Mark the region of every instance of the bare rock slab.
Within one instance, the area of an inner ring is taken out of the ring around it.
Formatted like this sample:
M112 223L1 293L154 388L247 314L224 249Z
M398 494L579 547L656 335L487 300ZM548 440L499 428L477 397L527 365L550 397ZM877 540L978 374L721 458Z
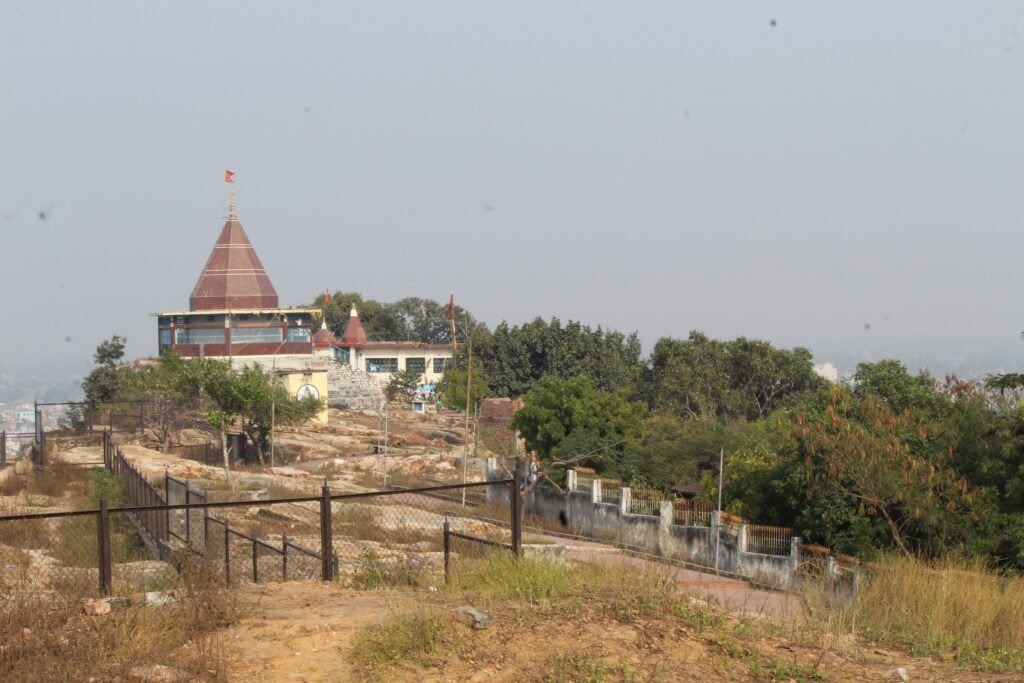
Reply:
M457 621L475 629L484 629L490 626L491 620L489 614L469 605L463 605L452 610L452 617Z

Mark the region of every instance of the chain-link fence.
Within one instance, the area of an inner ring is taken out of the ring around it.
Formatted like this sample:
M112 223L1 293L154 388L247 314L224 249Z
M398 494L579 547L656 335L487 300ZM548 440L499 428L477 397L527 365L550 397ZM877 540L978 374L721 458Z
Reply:
M63 595L124 594L164 590L176 586L182 565L197 560L214 576L226 584L307 579L335 580L351 588L438 585L463 559L498 550L518 552L521 545L521 480L518 473L512 479L350 494L334 493L324 486L319 496L266 500L209 501L206 492L183 479L165 476L162 485L148 481L107 438L104 445L104 463L123 483L126 506L108 510L103 500L98 510L0 516L0 591L56 591ZM463 504L461 492L473 490L472 500L488 487L506 487L502 496L484 496L511 501L503 505Z

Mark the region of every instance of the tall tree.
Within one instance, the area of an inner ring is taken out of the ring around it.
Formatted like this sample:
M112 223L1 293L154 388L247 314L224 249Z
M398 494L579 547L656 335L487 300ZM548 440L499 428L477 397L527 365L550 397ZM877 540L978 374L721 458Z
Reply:
M113 400L121 387L120 377L117 369L124 356L126 338L118 335L114 335L97 346L94 355L95 368L88 374L81 385L88 401L101 402Z
M858 401L846 387L835 387L824 416L809 416L798 412L792 418L790 434L806 457L811 492L823 490L835 491L858 506L864 515L879 514L884 521L894 545L903 552L910 555L911 543L906 534L907 527L913 525L929 533L933 539L945 524L947 515L966 511L976 493L966 479L949 466L949 453L929 448L927 423L908 409L898 413L885 401L872 394Z
M502 322L492 333L479 337L474 343L474 353L482 362L493 392L499 396L515 397L525 394L538 385L543 376L552 376L566 379L582 375L590 376L598 389L608 391L633 390L641 367L640 359L641 349L637 335L604 330L600 327L593 329L578 322L571 321L564 325L556 317L548 321L537 318L531 322L514 327Z
M741 337L730 341L714 340L695 330L687 339L661 338L656 344L642 378L641 393L652 410L673 412L693 419L717 419L725 422L760 419L794 398L822 387L825 382L813 372L812 354L805 348L777 349L768 342Z
M323 408L324 400L310 397L298 399L289 393L272 374L259 365L253 363L242 368L235 376L241 400L239 415L241 429L257 449L257 456L260 464L265 464L264 453L269 444L270 431L276 426L286 426L300 424L314 417Z
M315 297L311 306L324 308L327 325L336 336L341 337L348 322L352 306L357 306L361 322L369 339L376 341L415 341L437 344L451 344L450 322L446 316L447 305L432 300L415 297L408 297L392 303L363 298L361 294L352 292L334 292L327 301L324 293ZM454 312L459 330L475 330L483 326L469 312L456 304Z
M624 454L636 447L642 437L643 421L647 409L641 403L628 401L622 392L600 391L590 377L582 375L568 379L546 376L525 396L524 405L514 416L509 426L519 432L528 450L536 452L543 476L554 481L566 468L585 463L592 464L598 471L611 472L620 464Z
M175 352L167 351L155 361L144 362L134 369L124 372L121 390L117 397L131 400L142 401L146 403L143 413L145 430L157 441L164 452L168 452L175 437L192 422L193 416L198 410L199 387L188 379L188 362Z

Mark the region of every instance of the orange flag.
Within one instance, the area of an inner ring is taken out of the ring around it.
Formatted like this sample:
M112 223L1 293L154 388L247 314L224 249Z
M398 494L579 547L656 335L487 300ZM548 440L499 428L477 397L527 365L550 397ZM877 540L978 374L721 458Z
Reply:
M229 183L233 183L233 177L234 173L226 169L225 174L225 182Z

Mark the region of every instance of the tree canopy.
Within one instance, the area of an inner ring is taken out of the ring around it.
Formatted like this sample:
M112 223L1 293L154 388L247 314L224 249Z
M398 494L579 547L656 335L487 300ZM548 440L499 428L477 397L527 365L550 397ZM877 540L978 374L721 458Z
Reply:
M824 381L813 372L812 353L805 348L777 349L768 342L741 337L730 341L714 340L699 332L692 332L687 339L661 338L656 344L642 379L641 394L652 410L672 412L696 419L716 419L725 422L763 418L790 399L824 386Z
M635 447L642 437L645 408L641 403L628 401L622 392L601 391L589 376L581 375L567 380L547 375L525 396L524 405L514 416L511 425L525 441L527 449L535 452L542 465L552 469L563 468L575 464L591 464L599 471L614 472L626 452Z
M514 326L502 322L491 333L482 335L474 340L474 356L480 359L492 390L497 396L518 397L537 387L542 378L548 376L567 379L583 375L589 376L597 389L608 391L624 390L632 391L641 368L641 346L636 334L625 335L618 332L591 328L578 322L570 321L563 325L557 317L547 321L537 318L532 322Z

